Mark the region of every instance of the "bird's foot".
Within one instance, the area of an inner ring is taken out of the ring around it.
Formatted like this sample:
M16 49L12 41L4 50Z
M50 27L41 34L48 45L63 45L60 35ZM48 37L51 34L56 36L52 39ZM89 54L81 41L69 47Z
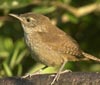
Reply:
M21 77L24 78L31 77L33 75L28 73L25 75Z
M31 77L31 76L40 74L42 70L40 70L38 71L33 74L28 73L24 76L21 77L24 78Z
M52 85L56 82L54 81L58 81L61 74L68 72L73 72L70 70L66 70L60 73L55 74L57 75L52 75L50 76L55 76L53 80L50 85Z

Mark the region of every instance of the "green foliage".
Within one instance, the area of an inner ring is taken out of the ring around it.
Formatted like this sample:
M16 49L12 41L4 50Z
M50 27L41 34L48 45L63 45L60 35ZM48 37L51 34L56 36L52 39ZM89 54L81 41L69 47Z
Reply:
M34 11L32 12L39 13L45 14L50 13L54 11L55 11L56 8L52 6L53 7L38 7L32 10Z
M76 16L72 13L67 10L66 10L61 6L58 4L61 3L67 6L67 5L76 6L77 8L81 6L84 6L88 4L96 3L96 0L92 0L84 1L84 0L80 2L80 0L38 0L0 0L0 77L11 76L20 76L25 74L26 73L31 73L37 70L38 68L38 70L42 67L44 67L44 65L34 65L37 63L31 58L30 54L27 49L23 39L23 31L21 26L19 22L18 24L18 21L9 17L8 19L7 15L10 13L17 13L21 14L22 13L31 12L40 13L45 15L49 17L53 22L57 23L57 24L60 28L66 32L70 33L78 42L83 50L88 52L97 56L100 56L100 12L93 10L95 11L90 14L85 14L85 16L76 17L78 16ZM65 69L70 69L73 71L100 71L100 64L90 61L92 62L88 62L84 61L86 62L68 62L68 64L66 64ZM43 73L51 72L55 72L56 70L56 68L52 69L51 67L44 69ZM64 16L66 18L63 18L63 14Z

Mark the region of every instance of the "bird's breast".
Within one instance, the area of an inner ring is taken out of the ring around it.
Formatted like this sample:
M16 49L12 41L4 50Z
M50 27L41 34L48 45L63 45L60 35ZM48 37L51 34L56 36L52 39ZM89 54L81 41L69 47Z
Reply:
M63 57L65 57L63 55L59 54L60 53L53 51L55 50L52 50L50 46L46 45L46 43L42 42L39 37L38 35L28 35L26 36L25 34L25 40L27 45L31 52L32 56L34 59L35 60L38 62L40 62L48 66L52 66L61 65L64 61Z

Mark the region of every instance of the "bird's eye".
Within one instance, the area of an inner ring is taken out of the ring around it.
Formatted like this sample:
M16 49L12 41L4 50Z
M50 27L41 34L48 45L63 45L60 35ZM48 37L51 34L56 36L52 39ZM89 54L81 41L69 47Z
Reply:
M29 22L31 21L31 18L26 18L26 21Z
M24 18L26 22L26 24L30 25L28 26L34 27L35 26L37 22L36 21L33 17L27 17L25 18Z
M28 22L34 22L35 20L35 19L31 17L27 17L26 20Z

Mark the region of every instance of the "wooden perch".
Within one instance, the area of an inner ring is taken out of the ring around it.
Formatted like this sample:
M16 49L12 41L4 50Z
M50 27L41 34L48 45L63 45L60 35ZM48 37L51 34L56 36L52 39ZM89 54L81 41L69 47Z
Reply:
M56 81L54 85L100 85L100 73L92 72L67 72L65 73L61 73L59 80L57 82ZM24 78L20 77L9 77L1 79L0 80L0 85L50 85L50 84L52 81L54 77L53 75L47 74L38 74L36 75L28 76Z

